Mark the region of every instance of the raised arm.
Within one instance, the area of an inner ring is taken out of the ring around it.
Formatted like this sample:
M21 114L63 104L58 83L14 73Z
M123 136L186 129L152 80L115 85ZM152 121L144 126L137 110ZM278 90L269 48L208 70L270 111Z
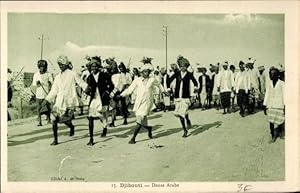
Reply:
M122 97L123 95L123 97L131 94L135 89L136 88L138 79L135 79L128 88L124 90L121 94Z

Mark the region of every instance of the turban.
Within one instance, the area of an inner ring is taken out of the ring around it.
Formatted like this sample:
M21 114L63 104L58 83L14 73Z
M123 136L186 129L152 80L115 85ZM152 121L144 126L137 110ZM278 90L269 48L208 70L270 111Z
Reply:
M188 67L190 64L188 60L182 56L180 56L177 58L177 62L179 66L185 65L184 66Z
M150 64L146 64L141 67L141 71L148 70L152 71L153 70L153 66Z
M63 55L62 55L58 57L57 62L58 63L68 65L69 63L68 57Z
M95 63L96 65L97 63L98 68L99 66L100 68L101 64L98 60L92 58L89 63L89 65L91 65Z
M153 58L147 57L143 57L143 59L141 61L142 63L147 64L153 64L151 62Z
M244 66L246 64L242 61L240 61L239 64L240 67L241 65Z
M263 66L259 66L258 69L259 71L264 70L265 70L265 67Z

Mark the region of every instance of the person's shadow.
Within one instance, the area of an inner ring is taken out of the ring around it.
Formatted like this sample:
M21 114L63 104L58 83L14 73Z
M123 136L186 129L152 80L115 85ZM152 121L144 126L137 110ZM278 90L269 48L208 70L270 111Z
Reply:
M153 138L159 138L171 135L177 133L181 132L182 131L184 130L180 127L178 128L172 128L164 130L162 130L154 135Z
M38 129L34 130L27 133L25 133L9 136L8 139L11 139L17 137L31 136L37 134L47 132L52 132L52 128L50 128L48 127L52 125L50 124L42 126L40 129ZM75 125L75 132L78 131L85 130L83 129L77 129L77 127L82 126L82 127L86 127L87 129L88 125L82 124L77 124L79 125ZM57 129L62 130L68 129L65 125L63 125Z
M53 133L44 135L40 136L37 136L23 140L11 140L11 138L8 139L8 146L14 146L23 145L31 143L33 143L40 140L53 138L53 134L51 134ZM68 136L70 131L69 132L69 128L66 126L62 126L58 128L58 137L61 136ZM88 130L86 129L81 129L75 128L75 136L78 131ZM77 137L76 137L72 137L74 141L75 140L82 139ZM16 135L19 136L25 136L28 134L22 134L20 135ZM45 132L46 130L46 129L42 129L42 132ZM51 131L53 129L48 128L46 128ZM86 137L85 135L83 138ZM38 131L37 133L39 133ZM15 135L14 137L16 137Z
M196 129L195 129L189 134L192 135L197 135L214 127L218 128L219 127L223 124L222 123L221 121L217 121L212 123L211 123L200 126L197 126Z
M127 127L128 131L122 134L117 134L111 135L118 138L128 138L128 137L133 135L135 127L137 126L135 125L133 126L129 128L128 129ZM152 132L153 132L158 129L162 126L164 125L154 125L152 128ZM149 131L143 127L142 127L139 133L144 133Z

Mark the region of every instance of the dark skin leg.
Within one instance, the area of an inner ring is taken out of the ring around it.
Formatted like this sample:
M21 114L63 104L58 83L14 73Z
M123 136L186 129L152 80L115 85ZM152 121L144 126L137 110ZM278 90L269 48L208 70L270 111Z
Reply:
M284 139L284 123L278 126L278 132L279 130L278 134L281 139Z
M232 112L230 111L230 107L228 107L227 110L228 113Z
M42 126L41 115L38 111L38 122L39 120L38 126Z
M184 133L182 137L187 137L187 134L188 132L185 125L185 119L182 117L180 117L180 120Z
M147 117L145 117L142 122L142 126L146 129L148 130L148 136L151 140L152 138L152 127L147 125Z
M91 117L88 118L89 122L89 130L90 140L87 145L92 146L94 145L93 135L94 125L94 119Z
M39 105L38 103L37 115L38 113L38 125L36 126L42 126L41 115L40 111L41 107L40 103Z
M74 126L71 121L66 122L64 124L70 128L70 136L74 136L75 131L74 128L75 130Z
M58 143L58 130L57 132L58 128L58 124L57 120L56 120L52 122L52 126L53 132L54 140L51 145L57 145Z
M50 114L49 112L47 115L47 119L48 123L51 123Z
M135 139L139 132L142 126L142 124L141 126L138 122L137 124L134 132L134 134L130 141L129 140L129 144L135 144L136 143Z
M107 132L107 128L106 127L104 128L103 129L101 136L102 137L106 137Z
M223 109L223 114L226 114L226 108Z
M273 123L270 123L270 129L272 137L271 141L270 142L270 143L274 143L276 141L277 137L277 129L279 128L276 128L275 130L274 125Z
M192 127L191 126L191 122L189 118L189 117L188 113L185 117L187 124L188 128Z
M122 124L127 125L127 108L126 99L127 98L123 97L121 99L121 106L122 112L124 119L124 123Z
M110 125L110 127L115 127L115 123L114 123L116 119L116 116L114 110L112 113L112 121Z

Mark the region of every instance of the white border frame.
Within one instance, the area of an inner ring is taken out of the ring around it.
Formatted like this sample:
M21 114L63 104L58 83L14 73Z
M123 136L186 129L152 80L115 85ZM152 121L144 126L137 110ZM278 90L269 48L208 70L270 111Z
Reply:
M81 2L45 2L1 2L1 90L1 176L2 192L109 192L113 191L124 192L122 191L137 192L145 191L152 192L156 191L171 192L238 192L238 184L244 184L252 186L251 192L277 192L286 191L293 192L300 189L300 165L299 160L300 150L299 146L300 142L299 116L299 53L300 49L299 38L299 17L300 3L295 1L224 1L220 2L210 1L205 2L191 1L157 1L153 2L149 1L137 2L123 1ZM180 183L180 188L167 188L161 189L143 188L113 189L110 182L100 183L87 183L69 182L65 183L49 182L42 183L38 182L7 182L7 100L6 90L7 86L6 76L7 70L7 12L14 12L65 13L169 13L176 13L180 14L189 13L259 13L280 13L285 14L285 58L286 80L286 130L285 149L286 177L285 181L279 182L203 182L192 183L186 182Z

